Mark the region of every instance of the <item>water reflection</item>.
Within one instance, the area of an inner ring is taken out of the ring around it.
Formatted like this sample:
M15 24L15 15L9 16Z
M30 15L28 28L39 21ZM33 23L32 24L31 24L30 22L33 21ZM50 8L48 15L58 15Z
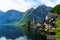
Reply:
M18 36L23 36L24 35L24 31L22 29L15 26L5 25L0 25L0 37L4 36L8 39L14 39L20 37Z
M17 27L19 26L6 25L0 25L0 40L13 40L11 39L16 40L43 40L43 38L41 34L39 34L41 33L36 30L34 30L30 32L28 30L24 30L27 29L22 27L22 26ZM45 40L45 39L44 38L44 40Z
M25 36L21 36L21 37L14 39L15 40L28 40ZM12 39L8 39L5 37L1 37L0 40L14 40Z

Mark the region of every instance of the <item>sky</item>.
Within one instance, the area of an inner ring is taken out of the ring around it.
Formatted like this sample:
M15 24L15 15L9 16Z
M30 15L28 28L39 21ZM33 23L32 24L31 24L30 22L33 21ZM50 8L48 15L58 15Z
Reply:
M34 8L38 7L40 5L44 5L48 6L53 7L58 4L60 4L60 0L0 0L0 10L5 11L11 10L12 9L17 10L23 12L24 12L29 9L33 7Z

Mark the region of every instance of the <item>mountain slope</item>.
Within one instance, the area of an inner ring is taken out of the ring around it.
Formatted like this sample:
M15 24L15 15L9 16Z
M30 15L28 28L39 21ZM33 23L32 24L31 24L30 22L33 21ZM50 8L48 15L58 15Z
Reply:
M0 11L0 24L9 24L15 22L19 20L23 17L23 13L15 10L9 10L9 11L1 13Z
M34 9L32 8L30 9L25 12L25 13L23 18L19 21L14 24L15 25L20 25L21 23L21 25L26 23L28 21L29 17L28 17L32 12Z
M41 5L35 9L31 15L31 19L34 19L36 21L34 22L38 22L42 23L44 21L45 17L51 9L51 7L48 7L44 5Z
M31 10L33 9L29 10L28 11L30 12L26 12L26 14L22 20L22 21L17 22L16 25L21 25L22 23L22 25L26 23L28 21L32 21L34 18L35 22L38 22L43 23L43 22L45 18L45 17L52 8L50 7L48 7L44 5L41 5L35 9Z

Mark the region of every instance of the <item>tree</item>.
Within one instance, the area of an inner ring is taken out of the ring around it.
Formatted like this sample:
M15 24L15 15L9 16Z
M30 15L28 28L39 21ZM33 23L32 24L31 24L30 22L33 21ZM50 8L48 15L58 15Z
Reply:
M57 16L56 21L57 26L60 26L60 17L58 17Z
M56 5L51 11L53 13L57 13L58 17L57 15L57 18L55 18L56 22L56 25L59 26L60 26L60 4Z
M53 8L52 8L51 12L54 13L58 13L60 10L60 4L57 5Z

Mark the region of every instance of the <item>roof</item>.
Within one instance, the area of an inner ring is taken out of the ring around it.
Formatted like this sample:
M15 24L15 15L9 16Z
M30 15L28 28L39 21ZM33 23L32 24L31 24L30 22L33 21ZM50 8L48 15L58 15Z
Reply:
M41 26L41 24L39 23L37 23L36 26Z

